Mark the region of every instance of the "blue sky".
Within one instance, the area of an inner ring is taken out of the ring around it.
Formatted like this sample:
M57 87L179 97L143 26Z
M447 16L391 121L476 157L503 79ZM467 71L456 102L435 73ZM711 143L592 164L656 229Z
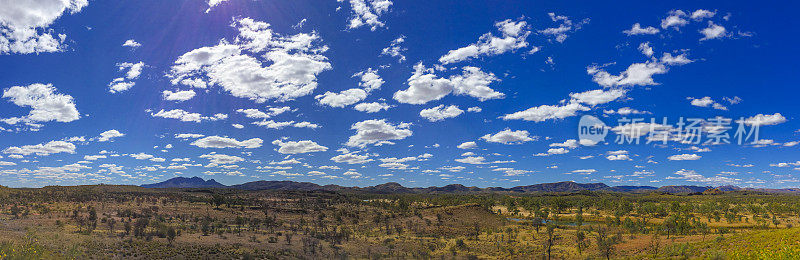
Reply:
M482 2L361 0L343 1L107 1L53 0L34 3L10 0L0 12L0 157L0 184L15 187L108 183L121 184L151 183L178 176L213 178L227 185L257 180L289 180L352 186L367 186L393 181L410 187L454 184L507 187L554 181L603 182L612 185L734 185L752 187L798 187L800 170L796 97L797 25L790 8L732 1L640 3L493 1ZM585 115L597 117L610 128L604 143L579 139L578 122ZM698 144L679 140L686 132L673 126L680 117L702 119ZM759 128L759 142L738 145L732 136L740 123L749 130ZM616 137L637 135L625 129L642 129L642 144L617 144ZM732 119L730 131L717 130L709 119L719 116ZM728 133L733 144L704 144L710 135ZM644 143L651 129L670 139L667 143ZM667 117L669 124L649 124L651 118ZM622 118L642 118L644 122L618 121Z

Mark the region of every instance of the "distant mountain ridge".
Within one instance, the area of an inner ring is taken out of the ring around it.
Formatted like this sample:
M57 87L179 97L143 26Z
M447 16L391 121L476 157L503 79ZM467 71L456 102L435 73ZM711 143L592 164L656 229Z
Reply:
M197 177L188 178L182 177L176 177L162 182L151 184L142 185L139 187L150 188L223 188L227 186L221 184L213 179L205 180L201 178Z
M609 186L603 183L580 183L569 181L518 186L510 188L494 187L481 188L473 186L469 187L461 184L452 184L441 187L413 188L405 187L398 183L392 182L366 187L348 187L336 185L320 185L308 182L282 181L268 181L264 180L250 182L229 186L221 184L212 179L206 181L198 177L187 178L183 177L176 177L160 183L140 185L145 188L228 188L244 190L281 190L312 191L316 190L362 192L387 194L418 193L436 194L447 193L482 193L497 192L520 193L563 192L597 191L620 192L656 192L676 194L683 193L701 193L707 190L716 188L721 191L748 191L774 193L800 193L800 188L775 189L757 188L742 188L730 185L717 187L707 186L693 186L689 185L656 187L652 186Z

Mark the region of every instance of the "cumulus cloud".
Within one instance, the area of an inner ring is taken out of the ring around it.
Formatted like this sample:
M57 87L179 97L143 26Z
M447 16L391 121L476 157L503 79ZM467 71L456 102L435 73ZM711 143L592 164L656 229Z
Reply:
M68 0L32 1L0 0L0 22L0 54L7 54L14 53L23 54L64 51L66 34L56 34L49 26L65 13L74 14L79 12L88 5L88 0Z
M443 78L439 77L434 74L434 69L426 68L422 63L418 63L414 67L415 72L407 81L409 88L405 90L401 90L394 93L394 99L402 103L413 104L424 104L431 101L440 99L452 93L458 95L467 95L477 98L481 101L503 98L505 95L492 89L488 85L498 80L494 74L482 72L479 68L467 66L462 68L462 74L458 75L453 75L448 78Z
M360 103L355 105L354 108L355 110L368 113L374 113L379 112L382 110L387 110L393 106L387 104L387 103L372 102L370 103Z
M310 140L292 141L274 140L271 144L279 146L278 152L284 154L295 154L316 152L320 152L327 151L328 148L320 145Z
M409 128L411 124L407 123L391 124L384 119L378 120L374 119L372 120L367 120L355 123L351 127L351 129L356 130L356 134L350 137L346 145L353 147L365 147L370 144L374 145L393 144L390 140L400 140L405 138L411 136L413 132Z
M363 164L374 160L369 158L369 155L362 155L355 152L348 152L335 156L330 159L331 160L338 163L357 164Z
M70 142L60 141L50 141L50 142L43 144L16 146L9 147L3 150L3 153L7 154L28 156L27 155L33 154L41 156L47 156L52 154L61 153L75 153L76 146Z
M668 160L675 161L695 160L697 160L701 158L702 156L695 154L680 154L676 155L673 155L668 157Z
M612 110L606 110L602 111L606 114L631 115L632 114L649 114L651 113L647 111L643 111L635 109L628 107L623 107L616 110L610 109Z
M80 115L73 100L72 96L64 94L56 93L57 89L50 84L44 84L37 83L26 86L16 86L6 89L3 93L3 98L8 98L9 101L20 107L29 107L32 109L27 116L6 118L0 120L8 124L26 123L47 122L51 121L64 122L71 122L79 119Z
M777 113L770 115L758 114L752 117L746 118L743 123L750 126L756 126L775 125L783 123L787 121L785 117L779 113Z
M249 149L261 147L263 142L263 140L259 138L255 138L239 141L235 139L226 137L214 136L209 136L194 141L190 144L202 148L249 148Z
M184 133L182 134L175 134L174 138L185 139L192 139L197 138L204 137L204 135L200 134Z
M224 2L226 2L229 0L207 0L208 8L205 12L205 13L209 13L213 7L214 7Z
M105 131L101 133L100 134L96 139L99 142L113 141L114 138L122 137L126 135L122 133L117 130L113 129L111 130Z
M687 15L684 11L680 10L672 10L666 18L662 19L661 24L661 28L666 29L672 27L677 30L681 27L689 23L686 19Z
M619 150L615 151L611 151L607 152L606 160L616 161L627 160L631 160L630 155L629 157L628 151L624 150Z
M377 70L370 68L365 70L357 73L352 76L357 77L360 81L358 85L366 91L370 92L374 90L380 89L385 82L377 73Z
M693 106L704 107L713 107L714 109L723 110L729 110L725 106L711 99L711 97L707 96L706 97L700 98L699 99L691 97L687 97L687 100L690 100L690 104Z
M269 128L274 129L281 129L290 126L297 128L310 128L315 129L321 127L317 124L304 121L303 122L287 121L279 121L269 120L267 121L261 121L253 122L252 124Z
M720 184L737 184L740 180L738 179L722 176L706 177L702 175L697 173L696 171L692 170L680 169L682 170L676 171L674 174L678 176L669 176L665 179L679 179L688 181L693 182L699 182L713 184L717 185Z
M439 58L439 62L443 64L449 64L480 57L481 56L492 56L502 54L509 51L513 51L528 46L526 39L531 34L526 21L513 21L508 19L502 21L496 22L495 25L500 33L499 37L489 33L484 34L479 38L478 42L449 52L443 56Z
M548 146L553 147L563 147L571 149L574 149L578 147L579 145L578 141L574 139L569 139L561 143L553 143Z
M587 73L593 76L593 81L600 85L605 87L628 86L635 86L658 85L652 78L653 75L667 73L667 68L663 63L649 61L644 63L636 63L632 64L624 71L619 74L621 75L612 75L599 66L594 65L587 68Z
M557 15L554 13L548 13L548 14L553 22L559 23L558 27L553 27L542 30L538 32L545 35L550 35L554 37L557 42L561 43L565 41L568 36L567 33L576 31L581 29L581 27L589 22L588 18L581 21L582 22L575 23L566 16L561 15Z
M343 107L351 105L359 102L363 100L367 97L367 93L364 89L354 88L352 89L345 90L338 93L328 91L323 94L315 96L315 100L316 98L320 104L329 106L334 107Z
M176 90L175 92L167 90L164 90L162 93L164 100L181 102L184 101L188 100L192 98L196 95L195 91L191 90Z
M661 60L660 58L661 63L672 66L675 65L684 65L693 62L693 61L687 58L685 53L673 56L671 53L663 53Z
M157 117L173 119L177 119L181 121L188 122L194 122L198 123L204 121L214 121L227 119L228 115L226 114L219 113L212 116L203 116L198 113L192 113L181 109L165 110L163 109L156 113L151 113L151 117Z
M469 142L465 142L457 146L457 148L462 149L472 149L477 148L477 146L476 142L470 141Z
M391 42L389 46L383 49L382 50L381 55L383 55L397 58L399 63L403 62L407 59L406 58L403 54L407 49L401 46L401 45L405 40L405 36L400 36Z
M623 89L599 89L576 93L570 93L570 97L576 101L588 105L593 106L608 103L612 101L616 100L624 96L627 91Z
M690 18L694 20L698 20L698 21L706 18L710 18L716 15L716 12L703 9L699 9L691 13L693 14L691 14Z
M332 68L326 57L322 55L329 48L319 44L320 38L316 33L301 33L293 35L284 35L276 33L270 28L270 24L248 18L236 19L231 25L239 30L239 35L231 42L223 39L217 45L195 49L180 56L168 74L173 85L185 85L200 88L217 85L235 97L250 99L260 103L273 99L285 101L308 95L317 87L317 74Z
M243 161L245 159L237 156L234 156L222 154L212 153L208 153L210 154L204 154L198 157L208 159L212 165L209 166L211 166L223 164L232 164Z
M623 33L629 36L636 35L648 35L657 34L660 30L651 26L648 26L643 28L639 23L635 23L632 27L632 28L628 30L624 30Z
M501 117L504 120L521 120L539 122L551 119L562 119L568 117L575 116L577 111L588 111L589 108L576 102L572 102L565 105L542 105L537 107L533 107L523 111L519 111L514 113L505 115Z
M135 63L125 62L123 63L118 63L117 66L120 72L125 72L125 75L114 79L108 84L110 93L116 93L128 90L135 85L134 80L140 76L145 64L142 62Z
M137 42L133 39L128 39L130 40L126 40L122 45L124 47L129 47L133 49L137 48L141 46L141 44Z
M536 140L538 137L534 136L530 136L529 132L525 130L519 130L513 131L508 128L495 134L486 134L480 138L488 142L491 142L505 144L520 144L522 143Z
M461 115L464 111L460 109L456 105L452 105L445 107L444 105L440 105L435 107L421 110L419 114L422 117L427 119L428 121L433 122L441 121L448 118L453 118Z
M701 41L722 38L727 36L727 32L725 27L715 24L711 21L708 21L708 27L707 27L703 29L699 32L705 36L699 40Z
M380 16L388 12L389 8L393 5L392 1L386 0L349 0L352 10L351 17L349 20L348 28L353 29L365 26L369 27L373 31L380 27L384 27L386 25L381 21L379 20Z

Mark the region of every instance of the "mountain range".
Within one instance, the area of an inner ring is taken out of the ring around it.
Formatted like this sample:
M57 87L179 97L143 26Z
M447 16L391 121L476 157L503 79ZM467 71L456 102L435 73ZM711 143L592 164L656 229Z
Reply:
M198 177L187 178L183 177L176 177L159 183L141 185L141 187L148 188L224 188L228 186L226 186L214 180L215 179L204 180Z
M592 191L625 192L639 192L682 193L698 193L715 188L721 191L749 191L775 193L800 193L800 188L775 189L757 188L743 188L731 185L715 187L711 186L664 186L660 187L648 186L610 186L603 183L578 183L571 181L538 184L508 188L496 187L481 188L477 187L470 187L459 184L452 184L441 187L414 188L405 187L398 183L394 182L365 187L348 187L336 185L320 185L308 182L282 181L267 181L263 180L228 186L219 183L212 179L206 181L198 177L187 178L183 177L177 177L159 183L140 185L145 188L227 188L245 190L287 190L310 191L318 190L359 192L389 194L408 193L427 193L431 194L450 193L472 193L495 192L526 193L549 192L569 192Z

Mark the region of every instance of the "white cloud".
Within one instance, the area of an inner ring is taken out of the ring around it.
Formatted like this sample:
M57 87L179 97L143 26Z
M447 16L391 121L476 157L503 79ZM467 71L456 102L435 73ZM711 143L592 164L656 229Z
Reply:
M571 173L575 173L585 175L587 175L598 172L594 169L577 169L579 170L575 170L571 171Z
M519 111L514 113L505 115L501 117L504 120L521 120L539 122L551 119L562 119L568 117L575 116L577 111L587 111L590 109L576 102L572 102L565 105L558 105L554 106L548 105L542 105L537 107L533 107L523 111Z
M645 43L641 43L638 48L642 53L643 54L649 57L653 56L654 52L653 49L649 44L649 42L643 42Z
M377 74L377 70L370 68L365 70L357 73L352 76L357 77L361 80L358 85L366 91L369 92L379 89L386 82Z
M689 22L685 19L687 15L684 11L680 10L672 10L666 18L662 19L661 24L662 29L666 29L670 27L674 27L677 31L679 27L685 26Z
M273 32L268 23L259 22L249 18L234 20L232 26L239 30L239 34L232 43L223 39L216 46L198 48L182 55L177 59L168 76L172 78L172 84L179 84L202 88L214 85L219 86L233 96L250 99L260 103L273 99L286 101L311 94L317 85L317 74L332 68L326 57L322 55L328 48L319 44L320 38L316 33L301 33L293 35L283 35Z
M66 34L57 34L48 27L64 13L75 14L88 5L88 0L66 0L34 1L0 0L0 45L0 54L18 53L23 54L64 51L65 44Z
M245 116L249 118L260 119L264 119L284 113L291 110L291 108L287 106L288 107L272 107L268 108L269 112L265 113L257 109L237 109L236 112L245 114Z
M552 155L565 154L571 151L565 148L561 147L562 148L552 148L548 149L547 153L548 155Z
M479 38L478 42L449 52L443 56L439 58L439 62L443 64L448 64L463 61L482 56L492 56L502 54L506 52L529 46L526 40L530 33L526 21L513 21L507 18L507 20L496 22L495 25L501 34L500 38L489 33L486 33Z
M224 2L229 1L227 0L207 0L208 8L205 12L205 13L209 13L212 8Z
M569 139L561 143L553 143L548 146L553 147L565 147L570 149L574 149L578 147L579 145L578 141L574 139Z
M191 139L203 137L205 135L199 134L183 133L185 134L175 134L175 138L184 139Z
M374 113L379 112L382 110L387 110L393 106L389 105L385 103L373 102L369 103L360 103L354 106L354 109L358 111L369 113Z
M471 157L459 158L454 160L454 161L467 164L487 164L486 160L484 157L480 156L469 156Z
M235 139L226 137L214 136L209 136L194 141L190 144L202 148L249 148L249 149L261 147L263 142L263 140L259 138L253 138L245 140L239 141Z
M698 21L706 18L710 18L714 16L715 16L716 12L703 9L698 9L691 14L691 19L695 20L699 20Z
M232 164L243 161L245 159L237 156L234 156L222 154L211 153L209 154L204 154L198 157L202 158L209 159L211 164Z
M63 141L51 141L45 144L27 145L17 147L15 146L9 147L3 150L3 153L8 154L25 155L35 154L41 156L47 156L51 154L60 153L75 153L76 146L71 143Z
M162 93L164 100L172 101L176 101L180 102L188 100L194 97L197 94L192 90L178 90L174 92L168 90L164 90Z
M441 121L448 118L453 118L461 115L464 111L460 109L456 105L452 105L445 107L444 105L440 105L435 107L421 110L419 114L422 117L427 119L428 121L433 122Z
M704 107L713 107L714 109L723 110L729 110L725 106L711 99L711 97L707 96L702 98L698 99L691 97L687 97L687 100L690 100L690 104L693 106Z
M351 127L351 129L356 130L356 134L350 137L346 145L354 147L364 147L371 144L373 145L392 144L390 140L399 140L411 136L413 132L409 128L411 124L407 123L403 123L395 124L389 123L384 119L378 120L372 119L374 120L367 120L355 123Z
M482 72L479 68L467 66L462 68L462 74L450 76L449 78L441 78L433 74L435 70L426 68L421 62L414 66L415 72L407 81L409 88L405 90L401 90L394 93L394 99L402 103L415 104L424 104L431 101L440 99L452 93L459 95L468 95L477 98L481 101L503 98L504 94L497 92L487 86L493 82L498 81L494 74Z
M608 160L614 161L627 160L631 160L630 155L629 157L629 152L625 150L618 150L616 151L611 151L607 152L608 156L605 158Z
M274 129L281 129L285 127L290 126L298 128L310 128L315 129L321 127L318 125L313 123L307 122L283 121L279 121L270 120L266 121L261 121L253 122L252 124L269 128Z
M636 35L648 35L657 34L659 31L659 29L649 26L642 28L640 24L639 23L635 23L632 27L632 28L628 30L624 30L623 33L629 36Z
M351 17L349 21L348 28L353 29L365 26L369 27L373 32L379 27L383 27L386 25L381 21L379 20L380 16L387 12L393 3L388 0L349 0L352 10Z
M350 153L346 153L332 157L331 160L338 163L357 164L363 164L368 162L373 161L373 159L369 159L369 155L361 155L354 152Z
M622 89L610 89L606 90L602 89L598 89L596 90L592 90L579 93L570 93L570 97L576 101L585 104L592 106L608 103L612 101L616 100L622 97L626 94L626 90Z
M351 105L359 102L365 99L368 95L366 91L362 89L356 88L345 90L339 93L330 92L328 91L323 94L315 96L315 100L316 98L320 104L329 106L334 107L343 107Z
M616 111L612 109L610 110L604 110L603 112L606 114L615 114L622 115L641 114L650 114L650 112L646 111L642 111L628 107L623 107L616 110Z
M566 16L561 15L557 15L554 13L548 13L552 21L560 23L558 27L547 28L543 30L538 30L541 34L554 36L556 41L560 43L564 42L568 36L567 33L576 31L580 29L583 25L589 23L589 18L585 19L578 23L574 23Z
M677 155L673 155L668 157L668 160L675 161L695 160L697 160L703 157L696 154L679 154Z
M289 141L275 140L271 144L279 146L278 152L284 154L295 154L317 152L321 152L326 151L329 149L314 142L309 140L293 141Z
M756 126L775 125L783 123L787 121L787 119L779 113L777 113L770 115L758 114L755 116L744 119L744 124L751 126Z
M699 32L705 36L699 40L703 41L707 40L720 38L725 37L727 36L725 27L718 25L715 24L711 21L708 22L708 27L701 30Z
M488 142L491 142L505 144L520 144L522 143L536 140L538 137L534 136L530 136L528 131L524 130L519 130L513 131L509 129L506 129L495 134L488 134L481 137L481 138Z
M630 155L624 154L621 154L617 155L609 155L605 158L612 161L625 160L631 160L629 156Z
M652 78L653 75L667 73L667 68L663 63L649 61L644 63L636 63L632 64L624 71L619 75L612 75L601 68L601 67L595 65L587 67L587 73L593 76L593 81L600 85L605 87L628 86L636 86L657 85Z
M97 138L97 141L100 142L113 141L114 138L126 136L122 133L117 130L113 129L111 130L105 131L101 133L100 134Z
M22 107L29 107L32 109L27 116L1 119L0 120L8 124L15 124L21 122L26 123L47 122L51 121L64 122L71 122L79 119L80 115L73 100L72 96L69 95L56 93L57 90L50 84L42 84L37 83L27 86L16 86L6 89L3 93L3 98L7 98L16 105Z
M381 55L385 55L397 58L399 63L400 63L406 60L406 57L401 53L408 50L400 45L405 41L405 36L400 36L391 42L389 46L383 49L382 50Z
M133 80L137 79L141 74L141 72L145 65L143 62L133 63L127 62L122 63L118 63L117 66L120 72L125 71L125 77L119 77L114 79L108 84L110 93L116 93L128 90L136 84Z
M137 48L141 46L141 44L137 42L133 39L128 39L130 40L126 40L122 45L124 47L131 47L133 49Z
M465 142L457 146L457 148L462 149L472 149L477 148L477 146L476 142L471 141L469 142Z
M244 125L238 124L232 124L233 127L237 129L243 129L244 127Z
M680 179L692 182L699 182L713 184L717 185L722 184L734 184L741 180L723 176L706 177L697 173L695 170L691 170L682 169L674 173L680 177L667 176L666 179Z
M472 112L477 113L482 112L482 108L476 106L474 107L470 107L466 110L469 112Z
M227 119L228 115L219 113L212 116L203 116L198 113L193 113L179 109L175 109L166 111L162 109L158 112L154 114L150 113L152 117L159 117L173 119L177 119L181 121L188 122L194 122L198 123L204 121L214 121Z
M687 58L685 53L674 56L670 53L663 53L661 60L660 58L661 63L672 66L675 65L684 65L693 62L693 61Z

